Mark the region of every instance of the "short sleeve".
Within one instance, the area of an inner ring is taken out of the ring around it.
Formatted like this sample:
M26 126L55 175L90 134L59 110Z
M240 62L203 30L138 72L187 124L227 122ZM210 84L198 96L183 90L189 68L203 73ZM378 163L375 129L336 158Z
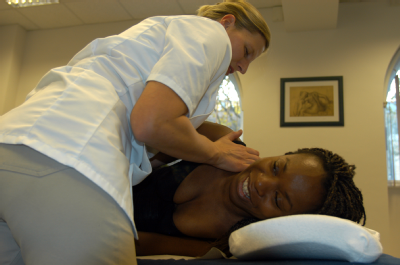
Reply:
M166 85L179 95L187 106L189 111L188 117L192 116L202 98L213 83L217 81L225 74L229 66L231 58L231 46L229 38L221 24L215 21L205 18L193 16L185 16L187 17L172 18L164 23L168 23L165 38L163 50L160 58L153 68L147 80L148 81L157 81ZM213 84L210 89L218 89Z

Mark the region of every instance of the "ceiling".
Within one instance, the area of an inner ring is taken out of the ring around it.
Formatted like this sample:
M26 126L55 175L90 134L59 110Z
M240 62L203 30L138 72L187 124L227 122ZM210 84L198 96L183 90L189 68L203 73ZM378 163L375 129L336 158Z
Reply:
M14 8L8 5L5 0L0 0L0 26L18 24L28 31L33 30L50 29L90 24L114 22L128 20L141 20L147 17L159 15L172 15L195 14L198 7L205 4L213 4L217 1L222 0L59 0L59 4L37 6L21 8ZM370 2L375 0L279 0L247 0L258 9L268 8L272 9L273 21L284 21L286 30L289 31L298 31L336 28L339 3L348 2ZM386 0L389 4L400 0Z

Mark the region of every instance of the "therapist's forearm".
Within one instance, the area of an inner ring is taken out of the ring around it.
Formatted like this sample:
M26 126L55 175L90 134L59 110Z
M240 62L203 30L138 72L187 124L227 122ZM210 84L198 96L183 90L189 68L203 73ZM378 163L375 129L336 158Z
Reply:
M211 164L218 154L218 150L211 140L197 132L192 125L186 116L180 116L180 117L169 120L149 122L146 129L138 133L135 137L146 144L162 152L171 156L194 162Z
M198 133L192 126L188 118L184 116L180 117L161 124L153 129L151 133L145 134L148 136L144 138L139 137L142 141L164 153L175 157L194 162L208 164L227 171L238 172L247 168L250 164L259 159L258 154L256 150L232 143L233 140L240 136L241 132L232 132L215 142L213 142L206 137Z
M233 130L226 126L212 122L208 121L204 121L196 130L201 135L205 136L213 142L218 140L222 137L232 132L233 132ZM151 164L153 168L170 163L177 160L177 158L173 157L162 152L158 152L157 154L150 159ZM240 138L234 139L240 141Z

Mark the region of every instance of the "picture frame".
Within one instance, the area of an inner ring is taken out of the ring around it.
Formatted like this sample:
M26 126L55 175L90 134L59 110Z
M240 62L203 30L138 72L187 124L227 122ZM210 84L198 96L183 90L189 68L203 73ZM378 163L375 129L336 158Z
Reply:
M343 97L343 76L327 76L325 77L313 77L291 78L281 78L280 85L281 90L280 123L281 127L319 126L344 126Z

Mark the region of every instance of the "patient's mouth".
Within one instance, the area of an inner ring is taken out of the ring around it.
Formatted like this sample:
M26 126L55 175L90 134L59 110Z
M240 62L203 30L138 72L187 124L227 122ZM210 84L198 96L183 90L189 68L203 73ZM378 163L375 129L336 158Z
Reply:
M250 199L250 196L248 186L249 178L248 178L244 181L242 189L244 193L245 196L249 199Z

